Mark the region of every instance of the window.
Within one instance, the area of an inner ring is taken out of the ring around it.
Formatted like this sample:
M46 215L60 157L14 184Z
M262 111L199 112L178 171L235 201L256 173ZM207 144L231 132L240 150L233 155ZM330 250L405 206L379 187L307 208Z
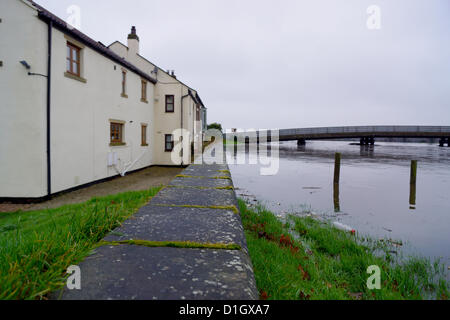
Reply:
M67 52L66 67L66 71L71 74L79 77L80 75L80 61L81 61L80 57L80 53L81 49L78 47L69 42L67 42Z
M121 96L126 98L128 97L126 93L126 81L127 71L123 69L122 70L122 92Z
M173 113L174 111L174 95L166 95L165 106L166 113Z
M143 80L141 80L142 87L141 90L141 101L143 102L147 102L147 81Z
M147 126L146 124L142 124L141 127L141 146L148 146L147 141Z
M120 145L124 144L123 141L123 129L124 123L112 122L110 124L110 144L113 145Z
M166 134L165 137L165 151L167 152L171 152L173 150L174 146L173 135L170 134Z

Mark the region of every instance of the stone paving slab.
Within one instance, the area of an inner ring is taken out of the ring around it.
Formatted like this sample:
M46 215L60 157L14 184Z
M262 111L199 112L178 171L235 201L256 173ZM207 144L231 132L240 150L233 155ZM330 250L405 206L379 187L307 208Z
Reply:
M138 213L128 220L123 223L122 227L117 228L103 240L108 241L140 240L153 241L187 241L201 243L210 243L237 244L244 248L246 247L246 243L243 229L240 217L234 212L230 210L194 208L164 207L149 205L140 209Z
M167 205L186 205L209 206L236 206L236 201L233 190L211 189L204 190L192 188L164 188L152 199L151 204L156 205L160 204Z
M152 248L137 246L121 245L119 246L104 246L97 249L95 254L90 256L79 265L81 270L81 290L63 290L63 298L67 300L199 300L213 300L225 299L236 300L249 300L258 298L253 276L253 271L248 255L243 251L200 249Z
M103 241L142 240L133 244L114 245L106 244L96 249L95 253L87 258L79 265L81 269L81 290L62 290L59 297L53 293L52 298L88 300L119 299L123 300L134 299L144 300L153 299L175 300L180 299L217 299L246 300L259 298L240 216L229 208L201 208L192 206L238 206L234 190L215 188L233 186L231 179L219 179L203 178L207 175L215 176L218 170L228 170L228 165L196 166L188 167L182 174L195 176L198 178L176 178L170 184L179 187L167 187L162 190L145 206L106 237ZM241 250L194 249L189 248L151 247L140 245L146 241L169 241L184 242L237 244L241 246Z
M175 178L175 179L171 181L170 185L179 186L188 186L207 187L211 188L224 187L228 187L233 186L232 181L227 179L220 179L202 178L204 179L196 178L187 178L183 177L183 178L179 177L181 178Z
M219 165L213 165L211 166L193 166L186 168L182 174L183 175L193 176L212 177L230 177L229 173L223 171L228 171L228 167L227 166Z

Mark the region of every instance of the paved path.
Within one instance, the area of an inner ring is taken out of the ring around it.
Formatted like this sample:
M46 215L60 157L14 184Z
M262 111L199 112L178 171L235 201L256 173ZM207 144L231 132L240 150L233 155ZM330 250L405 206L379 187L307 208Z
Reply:
M193 165L183 171L182 176L177 177L145 206L105 238L106 244L96 249L94 254L85 259L80 265L81 271L81 290L65 290L56 294L54 298L70 299L135 299L139 300L160 299L166 300L193 299L257 299L258 295L236 199L227 164L223 165ZM175 242L180 246L188 243L201 248L166 247L163 241ZM215 245L231 245L235 250L210 248Z

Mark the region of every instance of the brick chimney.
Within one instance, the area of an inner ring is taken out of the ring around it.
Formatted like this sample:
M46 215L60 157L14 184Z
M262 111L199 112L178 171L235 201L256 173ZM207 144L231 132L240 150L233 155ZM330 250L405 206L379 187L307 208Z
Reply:
M136 33L136 27L132 25L131 32L128 36L128 47L131 54L139 54L139 38Z

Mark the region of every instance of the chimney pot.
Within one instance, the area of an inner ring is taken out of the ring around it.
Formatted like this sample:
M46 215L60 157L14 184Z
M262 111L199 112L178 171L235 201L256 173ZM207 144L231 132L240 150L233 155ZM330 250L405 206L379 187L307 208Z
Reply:
M128 36L128 39L137 39L135 40L139 41L139 37L138 37L136 32L136 28L137 27L133 26L132 25L131 32Z
M135 26L132 26L131 31L131 32L128 36L128 47L131 52L137 54L139 54L139 38L137 35Z

